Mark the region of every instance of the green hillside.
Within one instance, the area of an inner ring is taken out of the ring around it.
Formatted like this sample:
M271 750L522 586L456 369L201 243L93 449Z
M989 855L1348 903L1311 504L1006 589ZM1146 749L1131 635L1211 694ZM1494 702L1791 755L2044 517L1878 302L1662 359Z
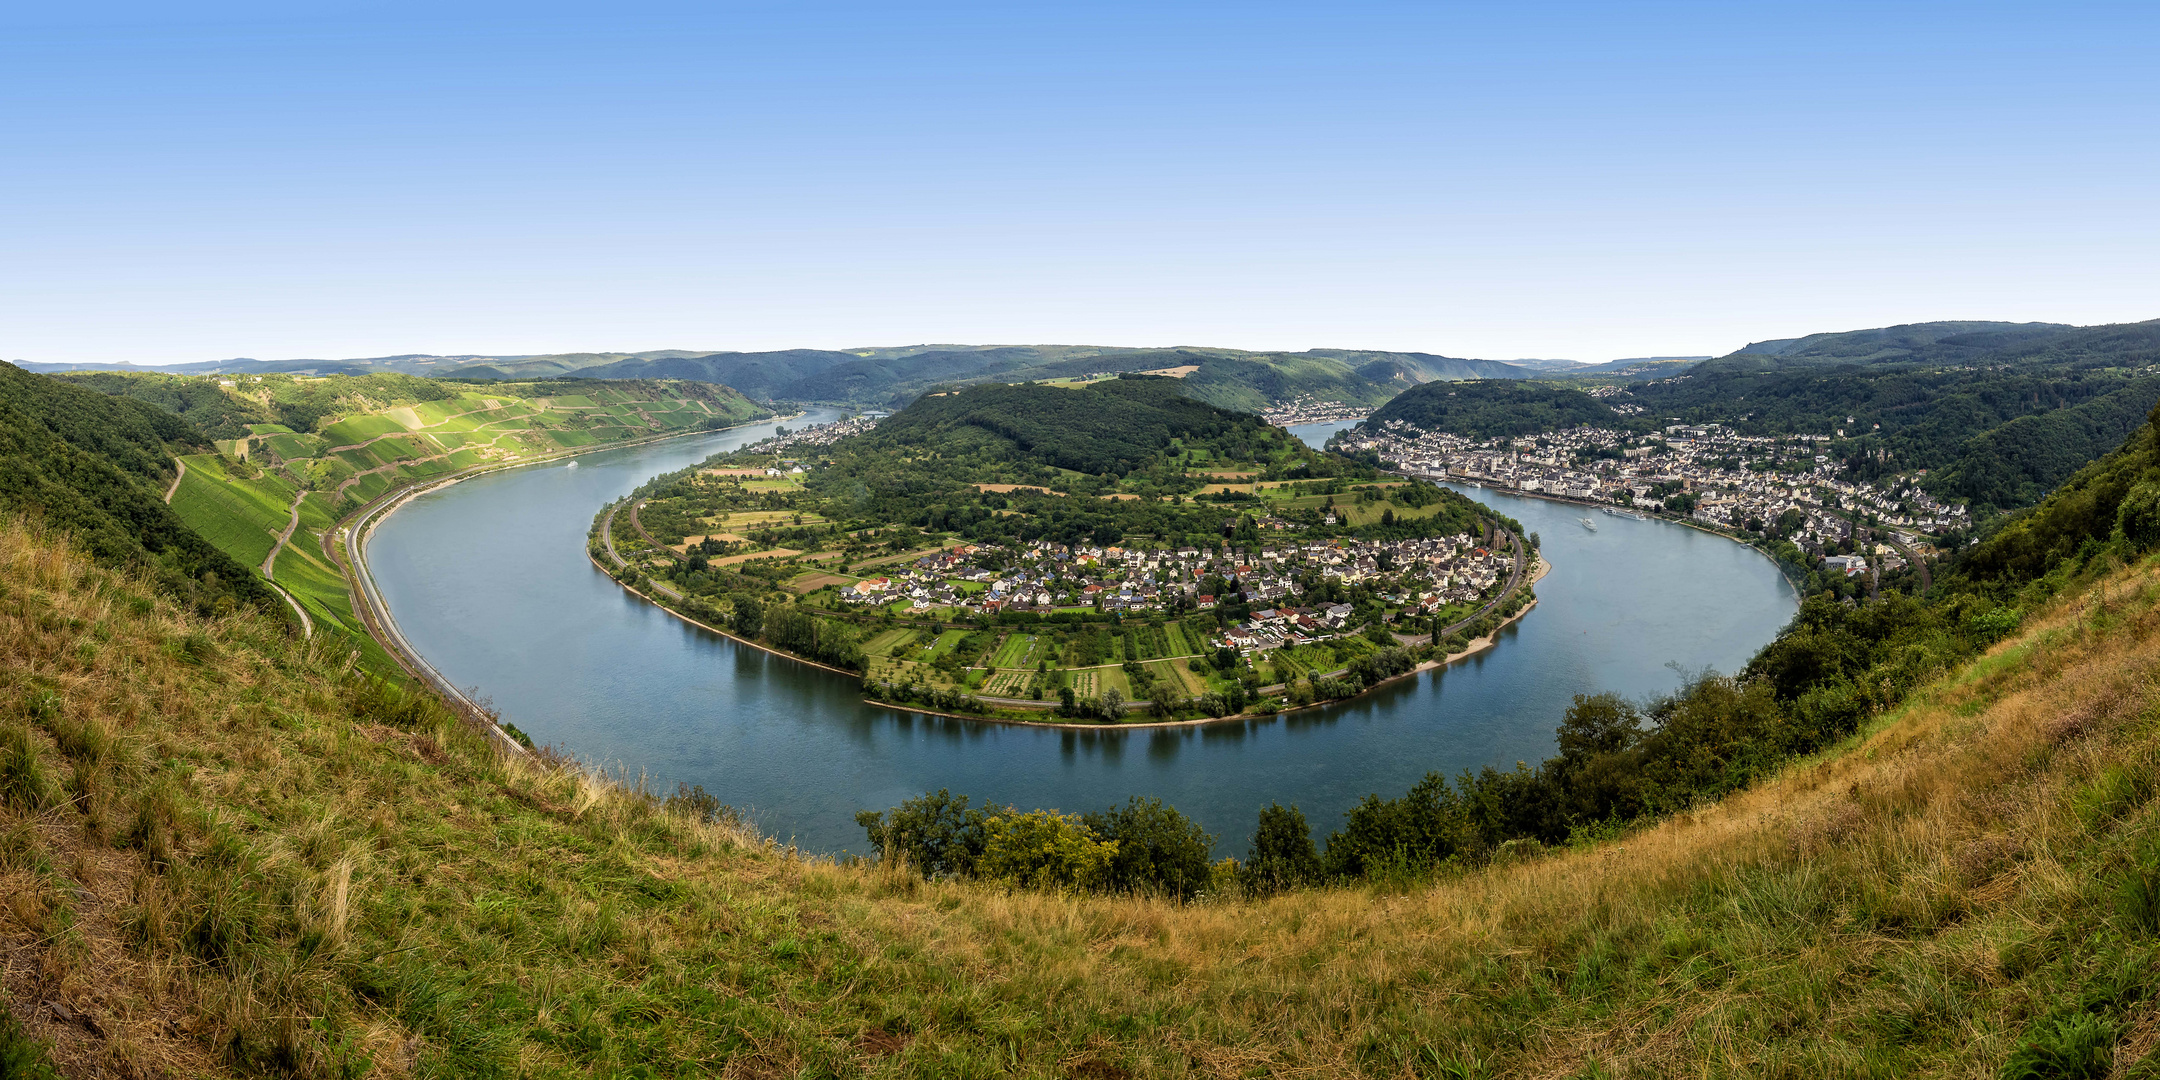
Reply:
M2146 1076L2160 1036L2160 579L2148 495L2160 487L2160 444L2148 432L1975 550L1937 642L1995 641L1976 656L1913 636L1886 650L1788 634L1796 655L1907 667L1911 688L1863 706L1851 736L1726 795L1578 828L1562 843L1467 847L1435 866L1400 857L1359 882L1247 888L1243 869L1224 864L1190 900L1026 887L1123 852L1068 842L1103 828L1181 851L1147 803L1081 818L1018 813L985 828L975 877L925 881L906 865L820 862L754 837L715 794L644 794L550 759L504 759L438 704L388 688L250 611L212 621L12 518L0 522L0 695L0 935L11 961L0 988L0 1057L14 1069L180 1075L1476 1076L1775 1075ZM1255 849L1295 861L1299 823L1275 815ZM1595 753L1610 729L1580 723L1562 738ZM1819 685L1802 662L1748 677Z
M1479 439L1547 432L1584 425L1614 428L1636 427L1607 405L1579 389L1536 383L1483 380L1458 383L1429 383L1405 391L1377 410L1369 419L1369 424L1406 423L1426 431L1451 433Z
M104 565L134 567L154 575L167 590L205 610L223 610L235 604L275 607L278 599L227 552L206 542L160 499L176 474L173 454L208 450L208 440L184 420L160 409L87 391L0 363L0 510L32 515L71 534Z
M1163 454L1181 437L1203 442L1242 432L1247 438L1280 441L1256 417L1186 398L1182 381L1163 378L1123 378L1071 390L1040 386L987 384L929 395L882 423L864 438L864 447L904 447L937 450L965 430L992 435L1006 443L1009 452L1059 468L1094 474L1127 472Z
M1656 416L1727 422L1745 434L1846 433L1835 453L1857 463L1861 479L1927 468L1926 487L1935 494L1998 508L2028 505L2135 430L2160 392L2160 321L2086 328L1935 324L1941 336L1870 331L1805 339L1778 355L1735 354L1692 367L1686 377L1633 386L1627 399Z
M273 603L252 572L281 585L317 628L345 635L383 664L388 664L352 609L344 569L323 539L336 523L367 504L408 485L478 467L508 464L636 438L724 427L770 414L728 387L685 382L457 382L399 374L190 376L88 372L48 377L23 375L67 393L199 433L162 464L171 514L227 557L225 574L236 574ZM186 470L172 484L173 460Z

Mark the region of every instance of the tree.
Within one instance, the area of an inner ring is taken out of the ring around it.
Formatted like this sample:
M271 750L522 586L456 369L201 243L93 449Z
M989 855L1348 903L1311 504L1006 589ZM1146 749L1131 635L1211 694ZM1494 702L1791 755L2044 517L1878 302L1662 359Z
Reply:
M1210 872L1208 859L1214 847L1214 837L1188 818L1159 799L1134 797L1124 806L1084 816L1083 822L1097 837L1117 843L1117 852L1109 864L1106 888L1136 892L1158 892L1184 900L1207 885Z
M763 627L763 607L755 598L747 596L738 596L733 603L733 613L731 617L731 628L738 634L746 638L757 638L761 632Z
M972 875L986 848L985 823L1005 811L969 807L969 797L944 790L907 800L887 813L866 810L856 814L856 822L864 828L871 845L887 858L901 858L928 878Z
M1240 868L1240 882L1249 894L1263 896L1313 883L1320 877L1320 863L1305 817L1297 807L1273 803L1261 810L1246 862Z

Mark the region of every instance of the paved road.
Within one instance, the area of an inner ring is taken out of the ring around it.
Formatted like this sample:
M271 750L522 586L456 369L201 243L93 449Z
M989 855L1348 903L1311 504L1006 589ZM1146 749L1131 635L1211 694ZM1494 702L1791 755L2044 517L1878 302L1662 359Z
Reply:
M307 611L300 604L295 597L284 588L273 581L264 581L283 598L299 617L303 625L303 636L311 639L313 630L312 620Z
M622 504L618 503L610 508L601 526L604 549L612 561L620 568L628 568L629 564L618 553L612 540L612 526L616 514ZM659 580L648 577L647 584L656 591L671 599L680 600L684 597L679 591ZM631 520L633 527L650 542L650 537L638 522L635 505L633 503Z

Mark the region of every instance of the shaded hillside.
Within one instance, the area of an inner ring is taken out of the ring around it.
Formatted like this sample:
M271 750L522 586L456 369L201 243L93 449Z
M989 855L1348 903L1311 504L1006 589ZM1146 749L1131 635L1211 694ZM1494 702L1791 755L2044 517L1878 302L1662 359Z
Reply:
M2065 324L1974 321L1944 321L1812 335L1752 343L1735 352L1732 357L1774 357L1786 364L1828 364L1921 361L1954 362L1955 357L1975 355L2015 345L2044 341L2079 328Z
M1451 433L1478 439L1549 432L1578 426L1627 427L1630 423L1601 401L1580 390L1543 384L1487 380L1455 383L1429 383L1407 390L1376 411L1367 422L1376 426L1392 422L1406 423L1426 431Z
M177 475L173 454L207 450L208 440L179 417L139 402L110 397L0 363L0 510L32 515L69 532L105 566L135 567L156 577L172 593L205 610L220 610L239 603L277 607L277 598L243 566L206 541L161 500L163 492Z

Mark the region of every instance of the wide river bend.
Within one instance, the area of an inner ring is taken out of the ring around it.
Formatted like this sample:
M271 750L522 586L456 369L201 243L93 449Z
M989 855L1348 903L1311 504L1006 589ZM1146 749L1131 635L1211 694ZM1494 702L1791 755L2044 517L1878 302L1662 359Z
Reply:
M1135 795L1161 796L1220 836L1217 854L1243 854L1258 809L1273 801L1300 805L1321 835L1366 793L1399 794L1428 772L1537 762L1552 753L1553 730L1573 694L1609 690L1641 696L1672 689L1680 668L1735 670L1791 617L1796 597L1771 563L1747 547L1674 524L1632 520L1487 490L1466 491L1539 534L1554 570L1536 587L1542 602L1485 654L1339 705L1246 722L1141 731L1070 731L921 716L862 703L853 680L795 663L696 629L631 595L587 562L584 536L597 509L652 477L771 433L767 423L485 475L413 499L377 526L366 556L389 608L411 644L457 685L475 687L534 739L666 790L689 782L746 811L768 833L818 852L863 851L853 814L940 788L1023 807L1097 810ZM790 427L834 418L815 411Z

